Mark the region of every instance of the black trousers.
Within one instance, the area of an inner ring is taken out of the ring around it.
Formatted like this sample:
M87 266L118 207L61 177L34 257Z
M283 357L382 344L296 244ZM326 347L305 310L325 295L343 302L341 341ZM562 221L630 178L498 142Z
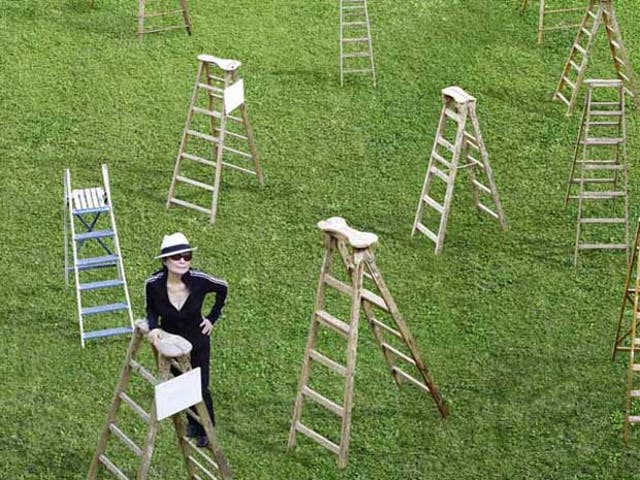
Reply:
M207 341L193 346L190 363L193 369L200 367L202 397L213 424L215 427L215 418L212 399L209 389L210 357L210 343L208 338ZM198 435L205 435L204 428L194 419L187 414L187 419L189 424L194 426ZM175 376L181 374L172 367L172 372ZM195 409L191 408L190 410L197 415Z

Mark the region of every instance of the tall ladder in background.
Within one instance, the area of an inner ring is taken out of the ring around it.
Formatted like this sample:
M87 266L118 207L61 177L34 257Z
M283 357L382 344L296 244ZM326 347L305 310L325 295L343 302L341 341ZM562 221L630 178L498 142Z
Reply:
M481 134L475 110L476 99L455 85L442 90L443 105L422 191L420 196L412 230L412 235L419 231L435 243L435 255L442 252L448 219L451 207L456 176L458 169L468 168L474 203L479 213L485 213L498 221L502 229L507 228L500 200L494 180L492 170L488 160L488 154ZM442 201L430 195L434 179L444 182L446 190ZM437 218L438 227L435 231L424 225L423 217L426 206ZM490 209L481 200L485 195L493 202L495 210ZM452 125L455 130L455 139L446 139L446 132ZM483 175L485 183L478 181L478 175ZM461 156L467 163L459 166ZM467 120L470 120L470 131L467 130Z
M577 140L565 201L565 205L572 199L578 199L578 212L574 258L574 265L577 265L579 250L624 250L629 261L628 214L628 197L626 151L626 129L623 81L619 80L586 80L587 88L583 117ZM607 242L582 241L583 227L597 227L607 225L624 227L624 242ZM572 188L577 184L579 188L576 196L572 194ZM616 99L611 101L611 92L615 92ZM576 178L578 164L580 168L579 177ZM580 146L582 151L580 160Z
M84 349L86 340L104 337L131 333L133 326L133 317L115 219L107 165L102 164L103 186L80 189L72 188L70 169L65 169L63 181L64 194L63 217L63 227L65 262L65 282L69 286L69 273L73 271L76 296L81 345ZM85 331L84 317L125 311L128 317L127 325L123 325L112 328ZM123 301L86 306L82 296L96 297L91 303L105 300L100 294L110 290L112 298L123 296ZM79 253L86 244L85 250L92 248L91 256L80 257ZM103 217L107 217L106 228L99 229L105 222ZM101 252L101 256L95 256L95 252ZM71 244L71 258L68 252ZM76 232L76 227L81 228L80 232ZM99 275L98 270L103 271L103 275Z
M142 41L145 34L163 32L177 29L184 28L189 36L192 32L188 6L188 0L177 0L179 8L175 9L165 10L166 7L159 5L168 0L138 0L138 28L137 32L138 40ZM166 18L177 18L182 17L183 23L168 25L164 24L158 25L145 29L145 19L151 19L163 21ZM146 10L149 4L153 5L160 10ZM170 0L172 2L176 2L176 0Z
M367 0L340 0L340 26L340 84L344 86L344 74L370 74L375 88L376 84L376 75L371 36Z
M635 277L633 276L634 270L638 261L638 256L640 245L640 218L638 221L634 238L630 261L627 268L627 274L623 294L614 343L612 358L614 361L618 351L630 351L632 340L636 335L631 336L633 332L634 326L640 319L637 312L635 299L639 293L636 284L632 284ZM625 325L625 319L630 306L632 307L631 318L627 325Z
M417 345L401 315L376 265L371 249L378 242L375 234L354 230L339 216L318 223L318 228L325 233L325 254L320 276L307 344L305 350L289 436L288 449L296 446L296 433L301 433L315 441L338 456L338 467L345 468L348 459L359 318L362 309L381 349L392 377L398 386L404 382L410 383L432 397L443 418L448 414L447 407L429 373ZM341 422L340 443L335 443L301 422L302 408L305 400L310 400L338 416ZM344 379L344 397L339 404L308 386L312 363L317 363ZM342 365L318 350L317 342L320 327L335 332L347 340L346 365ZM337 318L325 310L325 290L328 286L350 297L350 318L346 322ZM351 284L345 283L331 274L331 267L336 253L340 256L348 274ZM370 280L377 293L363 287L363 278ZM391 326L382 320L381 315L389 316L395 325ZM407 367L416 373L407 373Z
M584 7L562 7L550 8L546 5L545 0L539 0L538 28L537 33L537 43L541 45L543 38L543 33L546 31L550 31L572 29L580 26L580 23L568 23L565 17L576 14L573 12L584 12ZM561 20L551 26L545 26L545 16L553 16L554 18L563 17L563 20ZM528 0L522 0L521 7L521 14L527 9Z
M209 214L211 223L215 222L222 170L224 166L257 177L259 184L263 185L263 175L257 150L244 99L244 81L238 78L237 69L242 65L240 61L223 59L204 54L198 56L199 64L197 76L177 157L166 205L167 210L172 204L197 210ZM176 198L176 187L180 183L211 192L211 203L209 208ZM213 185L210 177L203 181L194 179L181 174L182 164L185 160L213 168ZM188 153L192 142L206 142L209 158L204 158L203 154ZM193 129L192 124L195 116L202 116L207 118L207 133ZM226 160L230 156L251 164L239 166ZM197 106L201 92L206 96L206 106ZM229 115L238 108L240 116ZM222 71L222 77L218 73L215 69Z
M554 95L554 99L562 101L568 108L567 115L572 114L587 69L590 53L601 25L604 25L617 76L625 85L625 91L633 98L636 108L640 108L640 103L631 65L623 43L618 23L611 0L589 0L589 4L580 25Z
M136 322L133 338L130 343L112 401L111 406L87 475L87 480L96 480L101 467L120 480L130 480L128 476L106 454L109 437L113 435L136 456L141 459L135 476L136 480L147 480L159 422L157 418L155 400L148 413L126 390L132 374L136 374L153 386L163 383L171 378L171 366L181 373L185 373L191 370L189 358L192 345L182 337L162 332L157 346L152 346L159 373L157 378L136 359L140 345L149 332L146 320ZM178 442L186 464L189 480L198 480L204 478L215 479L217 474L226 480L232 478L226 459L220 448L213 424L203 401L193 407L197 413L187 410L188 414L202 424L209 441L208 447L198 448L193 440L187 437L183 411L171 416ZM130 409L146 424L145 444L141 447L128 437L118 424L116 416L123 403Z

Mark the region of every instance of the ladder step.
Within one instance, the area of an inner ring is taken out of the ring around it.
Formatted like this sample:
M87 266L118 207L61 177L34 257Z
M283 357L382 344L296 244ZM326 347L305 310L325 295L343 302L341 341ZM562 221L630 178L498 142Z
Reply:
M344 68L343 73L353 73L360 74L371 73L373 70L369 68L368 69L364 68L366 69L345 69Z
M358 52L344 53L342 54L342 58L360 58L369 57L370 55L368 51L366 52Z
M103 454L99 456L99 461L106 467L108 471L114 475L120 480L129 480L127 476L113 463L106 457L107 456Z
M346 376L346 367L343 366L314 349L312 349L309 354L310 358L314 360L328 368L338 374L344 377Z
M132 327L116 327L114 328L85 332L84 331L83 338L87 340L97 338L101 338L119 335L127 335L133 332Z
M130 365L132 371L138 374L146 380L146 381L154 386L156 386L159 382L153 375L152 373L145 368L138 362L135 360L131 360L129 365Z
M381 328L390 334L400 339L403 339L402 334L398 331L390 327L384 323L372 317L371 321L376 327L380 327Z
M449 118L458 123L460 123L461 119L460 115L456 112L448 108L444 108L444 114Z
M597 146L608 145L616 145L624 143L624 138L586 138L580 142L584 145L593 145Z
M629 423L640 423L640 416L628 416L627 419Z
M221 162L223 166L238 170L244 173L252 175L258 175L255 171L226 162Z
M357 27L366 26L367 24L367 23L363 21L359 21L357 22L343 22L342 25L344 27Z
M196 187L205 189L206 190L212 192L216 189L212 186L196 180L186 177L178 175L177 177L176 175L176 180Z
M591 116L622 116L623 112L620 110L592 110L587 113Z
M569 61L569 62L573 69L577 71L580 71L581 67L572 60Z
M630 396L633 398L640 398L640 390L634 390L630 391Z
M84 283L79 284L79 290L84 291L94 290L99 289L116 287L124 285L124 280L114 279L116 280L109 280L92 282Z
M437 142L439 144L448 150L453 153L455 152L455 148L453 144L452 144L442 137L438 137Z
M431 155L431 159L432 158L444 165L448 168L451 169L451 163L446 160L440 155L437 152L433 151Z
M211 213L211 210L194 204L186 201L175 198L171 198L169 201L174 204L188 208L194 209L200 211L204 213L209 214Z
M487 194L491 194L491 192L490 188L474 179L472 182L473 185L482 191Z
M624 170L625 166L620 164L614 163L617 161L613 160L613 161L605 163L595 163L595 161L583 164L585 169L585 170L596 171L600 170L615 171L619 171Z
M434 209L440 214L442 214L444 209L444 207L439 203L432 198L425 194L422 199L423 201Z
M327 312L323 310L318 310L315 314L317 320L324 325L336 331L342 335L347 337L349 333L349 325L341 320L338 319Z
M74 240L79 242L88 240L92 239L96 239L110 237L114 236L113 230L96 230L88 232L79 233L74 236Z
M405 380L408 381L422 390L426 393L430 393L429 388L422 382L413 377L402 370L396 366L392 366L392 372L396 374Z
M613 183L615 179L611 178L574 178L572 181L573 184L581 184L579 183L588 184L602 184Z
M298 421L295 425L295 429L299 432L310 438L334 453L335 454L339 454L340 448L338 445L331 441L309 428L304 425Z
M194 106L192 109L193 112L199 114L204 115L218 119L222 118L221 117L221 113L217 111L214 111Z
M142 32L144 34L163 32L179 29L186 28L185 25L173 25L175 26L159 27L160 28L147 29Z
M212 143L218 143L218 139L210 135L192 130L188 130L187 133L188 135L196 137Z
M557 92L555 96L556 98L560 100L568 106L570 105L570 102L562 93L558 92Z
M416 226L417 230L424 234L425 235L435 243L437 243L438 239L438 236L422 224L418 223Z
M618 126L620 123L617 121L588 121L587 123L589 127L596 126Z
M588 200L607 200L622 197L626 195L625 192L615 191L607 191L597 192L584 192L577 197Z
M627 224L626 220L623 218L581 218L578 222L585 224Z
M632 370L636 372L639 371L640 371L640 364L633 364L632 369Z
M586 55L586 49L582 47L582 46L577 43L574 43L573 46L574 49L577 50L584 56Z
M221 88L210 85L206 83L198 83L198 88L201 88L210 92L212 92L217 94L221 94L225 91Z
M408 356L394 347L390 345L385 342L385 343L380 344L382 348L389 351L395 355L395 356L400 358L404 360L408 363L416 367L416 363L414 359Z
M582 250L594 250L598 249L611 250L617 249L624 250L628 249L626 244L614 244L596 243L594 244L578 244L578 248Z
M120 399L128 406L148 425L150 419L150 415L145 411L130 397L126 393L122 392L119 395Z
M436 165L432 165L430 171L443 181L448 183L450 179L449 175L446 174L435 166Z
M215 167L216 163L215 162L208 159L205 159L201 157L183 152L180 157L199 163L209 166Z
M352 38L344 38L343 37L342 42L347 43L355 43L368 42L369 38L367 37L354 37Z
M126 445L136 456L141 457L143 453L141 449L118 428L114 423L109 423L109 429L114 435L120 439L122 443Z
M120 311L124 310L128 310L129 306L125 303L116 303L112 304L108 304L85 308L81 309L81 314L84 316L98 314Z
M365 300L384 311L388 312L389 310L383 298L366 289L362 289L361 293L363 301ZM331 287L347 295L351 295L353 290L351 286L327 274L324 278L325 283Z
M302 389L301 393L308 398L314 401L318 404L329 410L340 417L344 417L344 408L332 401L321 395L317 392L305 385Z
M78 269L82 271L94 268L98 268L109 267L117 265L118 259L118 255L108 255L106 256L85 258L81 259L78 259L76 265Z
M483 204L482 203L478 203L478 205L477 205L480 210L488 214L494 218L496 219L500 219L499 218L498 214L487 207Z
M575 89L575 83L570 80L569 77L565 76L563 78L565 83L573 90Z

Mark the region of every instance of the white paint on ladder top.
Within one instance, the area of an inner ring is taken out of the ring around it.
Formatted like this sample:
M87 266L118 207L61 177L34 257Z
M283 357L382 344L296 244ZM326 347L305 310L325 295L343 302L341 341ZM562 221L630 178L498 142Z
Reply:
M228 114L244 103L244 86L243 79L241 79L229 87L224 90L224 97L225 113Z
M178 376L171 380L158 384L155 388L155 394L156 416L158 421L162 420L186 409L198 403L202 402L201 381L200 367L199 367Z

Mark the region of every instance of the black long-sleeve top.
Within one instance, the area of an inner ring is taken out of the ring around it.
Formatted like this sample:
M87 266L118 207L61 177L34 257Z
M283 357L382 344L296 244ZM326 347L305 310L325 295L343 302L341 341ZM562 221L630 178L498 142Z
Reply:
M225 281L199 271L191 269L181 277L189 291L189 295L181 309L177 310L170 302L167 291L167 278L168 274L165 269L157 271L145 282L146 298L146 316L150 330L159 327L170 333L179 335L191 342L194 346L206 341L209 337L201 333L202 327L198 324L202 323L202 306L207 293L215 293L216 297L215 302L206 318L213 324L219 319L226 299L228 287Z

